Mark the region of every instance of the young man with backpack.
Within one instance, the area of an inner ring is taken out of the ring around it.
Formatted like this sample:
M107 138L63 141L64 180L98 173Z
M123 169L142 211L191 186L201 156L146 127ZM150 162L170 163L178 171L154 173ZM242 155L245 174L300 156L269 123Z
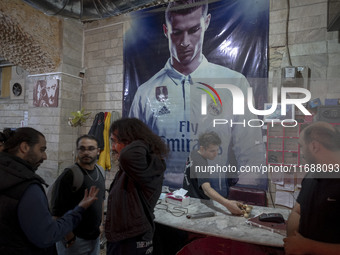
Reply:
M63 240L57 243L57 250L59 255L70 255L81 254L98 255L100 251L100 235L103 230L102 226L103 214L103 207L105 195L105 180L102 169L96 162L100 151L97 139L91 135L83 135L78 138L76 142L77 150L77 159L75 164L66 168L62 174L57 179L54 184L51 193L51 199L50 204L52 216L59 217L79 203L81 196L88 187L95 186L99 188L98 199L84 214L82 220L78 226L74 231L66 235Z

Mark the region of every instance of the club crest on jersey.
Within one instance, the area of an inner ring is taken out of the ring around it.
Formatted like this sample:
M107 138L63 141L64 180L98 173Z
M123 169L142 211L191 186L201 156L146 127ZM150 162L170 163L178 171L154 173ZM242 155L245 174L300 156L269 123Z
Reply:
M216 116L220 115L222 112L222 108L221 104L217 103L216 105L215 103L212 99L211 101L208 105L207 108L208 106L208 111L211 115Z
M168 98L168 90L166 86L159 86L155 88L156 97L158 101L163 102L167 100Z

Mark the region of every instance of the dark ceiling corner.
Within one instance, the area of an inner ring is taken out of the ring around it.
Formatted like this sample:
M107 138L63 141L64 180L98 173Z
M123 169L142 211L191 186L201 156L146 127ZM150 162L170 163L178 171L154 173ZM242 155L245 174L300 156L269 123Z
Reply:
M140 9L145 8L156 5L169 2L168 0L154 1L156 0L21 0L34 8L41 11L47 15L52 16L56 16L56 15L69 18L78 19L83 22L98 20L127 13L133 11Z

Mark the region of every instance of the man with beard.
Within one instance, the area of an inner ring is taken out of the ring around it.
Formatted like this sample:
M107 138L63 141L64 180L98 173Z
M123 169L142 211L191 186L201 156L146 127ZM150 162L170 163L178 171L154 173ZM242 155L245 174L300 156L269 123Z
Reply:
M340 176L339 172L340 158L340 132L334 127L328 123L322 122L316 122L303 129L299 139L300 151L307 163L304 167L307 173L302 182L302 187L294 207L287 221L287 236L284 240L285 251L287 255L293 254L330 255L335 254L340 255L340 219L337 214L340 208Z
M56 107L58 106L59 88L59 81L55 79L51 80L48 80L46 84L46 92L47 96L46 101L46 106L49 107Z
M41 163L47 159L46 150L46 141L44 135L33 128L25 127L14 131L8 130L4 134L4 149L0 154L0 254L9 254L13 255L30 254L41 254L48 255L55 254L55 242L61 240L64 236L78 225L81 220L85 210L97 199L98 189L92 186L89 192L86 190L84 198L79 200L78 203L59 219L53 219L49 211L48 204L43 185L47 186L44 180L39 176L35 172Z
M72 208L80 201L81 195L85 189L94 185L99 188L98 199L84 214L83 219L74 231L65 236L65 240L57 243L57 250L59 255L84 254L95 255L99 254L100 246L100 235L103 230L102 219L103 221L103 203L105 196L105 180L100 166L96 164L97 158L100 152L98 146L98 142L94 136L90 135L83 135L78 138L76 142L77 150L77 160L76 164L65 169L63 173L58 178L55 183L55 190L52 194L51 203L52 216L59 217ZM75 189L73 179L78 177L74 171L79 171L83 181L79 189Z

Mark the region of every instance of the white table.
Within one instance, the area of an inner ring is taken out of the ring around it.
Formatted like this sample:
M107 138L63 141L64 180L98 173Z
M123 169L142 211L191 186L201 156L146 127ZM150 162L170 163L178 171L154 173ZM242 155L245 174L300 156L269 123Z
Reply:
M234 216L229 213L229 211L217 202L210 200L203 200L190 198L190 205L182 208L187 208L187 213L179 217L174 216L169 211L174 212L177 216L180 212L175 209L180 207L169 202L168 204L164 199L155 209L155 222L168 226L182 230L206 235L220 237L243 242L275 247L283 247L283 235L276 233L247 224L245 218L241 216ZM285 209L273 208L269 207L253 206L250 217L256 216L262 213L281 213L286 220L291 210ZM205 212L214 212L216 216L196 219L188 219L185 215L190 214L202 213Z

